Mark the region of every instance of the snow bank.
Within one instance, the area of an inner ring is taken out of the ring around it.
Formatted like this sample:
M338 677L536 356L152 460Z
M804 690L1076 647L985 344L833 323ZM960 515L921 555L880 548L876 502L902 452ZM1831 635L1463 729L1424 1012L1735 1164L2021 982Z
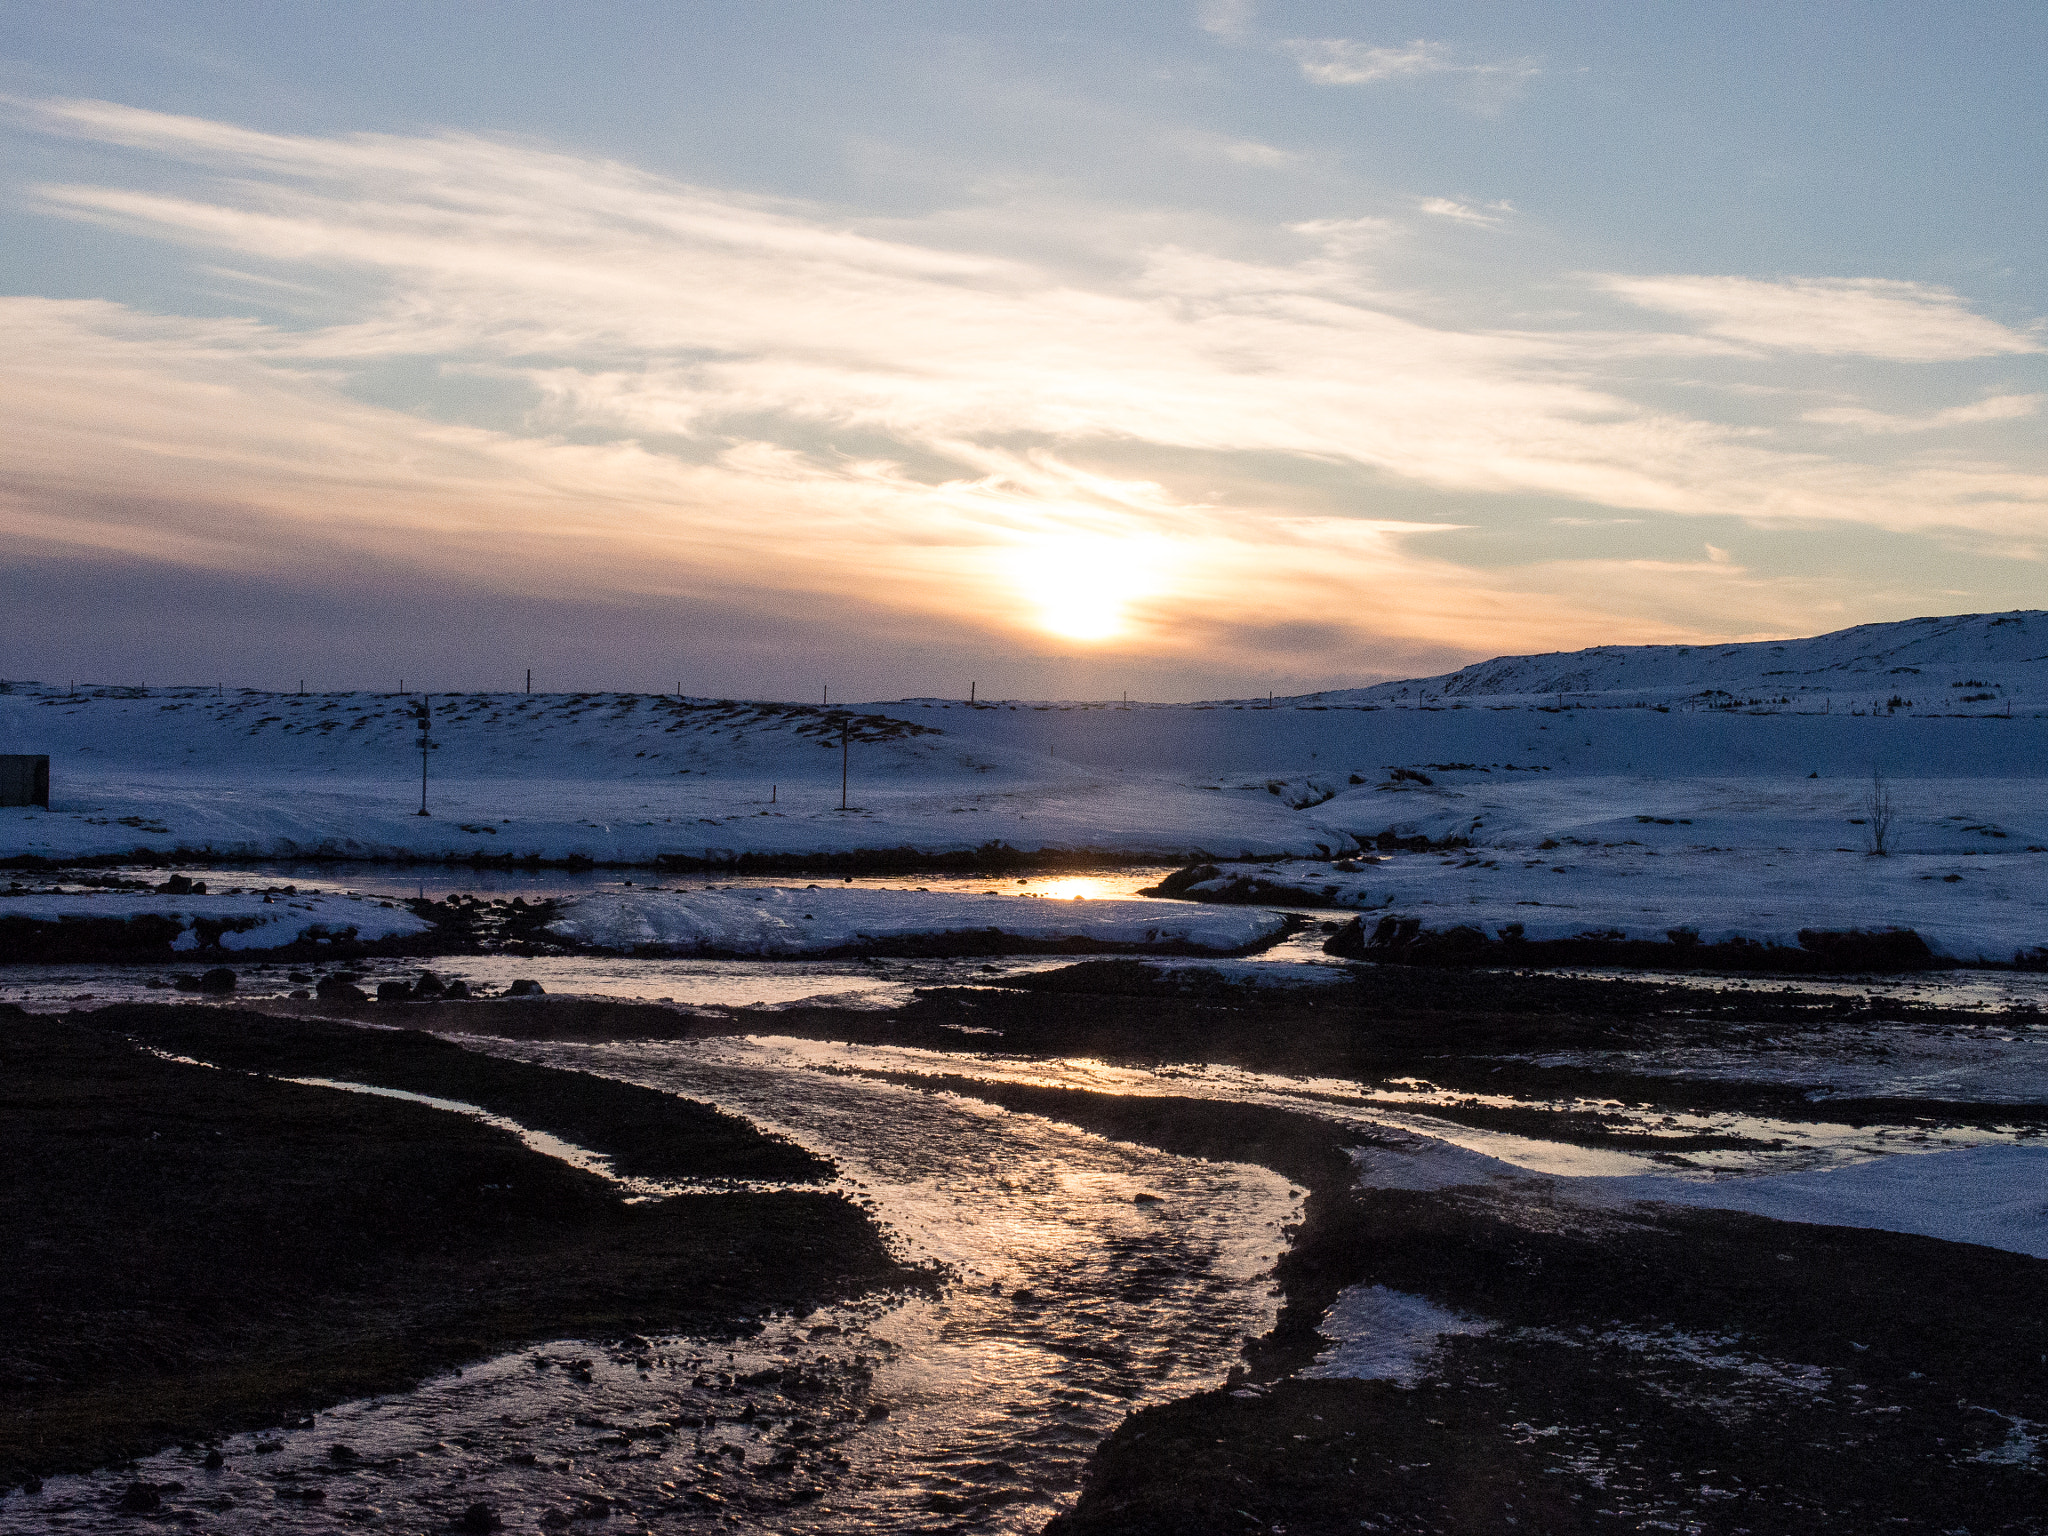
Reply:
M1048 944L1076 941L1122 948L1195 949L1228 954L1273 938L1285 929L1285 919L1270 912L1141 901L1077 900L925 893L899 890L776 888L600 894L571 900L548 931L569 942L612 951L792 956L947 936L963 940L1017 940Z
M37 943L35 928L47 924L50 930L109 922L127 927L139 924L174 931L168 947L175 952L213 951L244 952L276 949L300 943L340 942L367 943L425 933L433 926L405 909L378 900L337 895L284 895L266 894L174 896L150 892L99 892L68 894L0 895L0 923L8 926L11 944L32 949Z
M2048 946L2048 854L1902 854L1873 859L1856 847L1684 847L1665 837L1663 846L1580 843L1514 850L1480 848L1451 854L1397 854L1349 868L1299 862L1236 868L1176 891L1190 900L1230 900L1239 881L1289 886L1317 903L1360 913L1368 933L1384 918L1411 920L1426 932L1475 927L1491 939L1518 935L1531 943L1589 937L1665 942L1673 931L1696 934L1700 943L1748 942L1798 947L1800 931L1913 929L1937 956L1967 964L2004 964Z
M1596 1180L1594 1194L1606 1199L1639 1200L1741 1211L1783 1220L1911 1233L2048 1258L2048 1146L1986 1146L1958 1150L1894 1156L1841 1168L1702 1183L1666 1177L1648 1176Z
M1559 1201L1609 1207L1647 1202L1746 1212L1785 1221L1907 1233L2048 1258L2048 1146L1990 1145L1941 1151L1900 1153L1829 1169L1706 1179L1654 1174L1562 1176L1549 1172L1550 1188ZM1353 1149L1361 1186L1425 1191L1495 1183L1528 1192L1530 1169L1512 1160L1513 1142L1508 1138L1489 1139L1498 1156L1419 1138L1403 1147L1379 1146Z

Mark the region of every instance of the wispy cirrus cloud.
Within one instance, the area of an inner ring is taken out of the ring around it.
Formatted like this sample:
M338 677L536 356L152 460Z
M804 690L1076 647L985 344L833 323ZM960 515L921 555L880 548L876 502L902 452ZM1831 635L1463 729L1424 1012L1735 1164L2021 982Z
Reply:
M2020 332L1971 311L1960 295L1930 284L1878 279L1790 279L1777 281L1736 276L1684 275L1644 277L1612 275L1599 279L1604 287L1635 305L1695 320L1708 333L1753 347L1841 356L1857 355L1906 361L1944 361L2044 351L2038 328Z
M1506 216L1514 212L1511 202L1472 203L1444 197L1426 197L1418 200L1417 206L1429 216L1482 227L1491 227L1500 224Z
M1499 88L1515 86L1542 73L1542 65L1534 59L1482 62L1464 62L1447 43L1421 38L1402 45L1375 45L1349 39L1317 39L1297 38L1284 40L1279 46L1295 60L1303 76L1314 84L1333 86L1373 85L1391 81L1436 75L1463 76Z
M1756 432L1637 403L1583 333L1497 330L1385 298L1354 259L1396 228L1375 218L1305 222L1321 253L1292 262L1173 243L1133 252L1122 270L1054 266L965 242L957 223L867 222L843 212L701 187L533 145L468 135L289 137L94 102L42 106L49 129L150 151L197 168L163 187L66 184L40 190L48 209L187 247L207 266L323 297L290 325L152 318L115 305L4 300L0 376L11 426L6 518L19 536L202 561L344 561L348 548L482 572L509 587L753 591L763 604L848 595L999 632L1035 623L1025 573L1060 549L1128 549L1172 577L1128 592L1128 634L1161 651L1203 643L1191 614L1250 633L1327 602L1341 630L1507 648L1598 634L1607 589L1550 593L1429 555L1432 520L1372 515L1385 484L1459 496L1534 495L1608 509L2048 535L2048 478L2008 463L1934 458L1887 466L1775 446ZM378 402L368 378L399 360L505 386L519 405L436 420ZM1628 358L1638 368L1662 354L1652 331ZM1302 488L1335 472L1352 477L1337 495ZM1369 610L1332 594L1375 591Z
M1938 431L1962 426L2015 421L2036 416L2048 397L2038 394L2007 394L1988 397L1979 401L1922 414L1888 413L1861 407L1828 407L1803 412L1801 421L1848 428L1868 434L1897 435Z

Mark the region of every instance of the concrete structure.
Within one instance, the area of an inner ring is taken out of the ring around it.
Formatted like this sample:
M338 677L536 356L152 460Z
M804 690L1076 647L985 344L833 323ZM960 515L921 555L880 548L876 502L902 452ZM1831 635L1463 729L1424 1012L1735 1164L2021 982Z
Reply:
M50 772L48 755L5 754L0 756L0 807L38 806L47 809L49 804Z

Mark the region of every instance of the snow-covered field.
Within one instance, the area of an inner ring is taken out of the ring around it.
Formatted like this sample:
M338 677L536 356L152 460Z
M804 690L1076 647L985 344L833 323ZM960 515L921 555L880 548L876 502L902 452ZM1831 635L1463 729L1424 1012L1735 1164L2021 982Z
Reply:
M769 888L756 890L612 893L577 898L549 930L579 945L620 952L792 956L935 935L1005 936L1048 943L1071 939L1148 948L1180 947L1225 953L1275 937L1286 926L1283 918L1262 910L1136 901L1085 901L997 895L934 894L901 891Z
M1197 899L1249 876L1292 885L1364 914L1417 918L1427 930L1469 924L1493 935L1512 923L1532 942L1594 935L1663 940L1672 929L1692 930L1707 944L1737 938L1795 946L1800 929L1912 928L1938 953L1967 962L2005 962L2048 943L2048 785L2042 779L1909 779L1889 784L1896 816L1886 857L1871 856L1866 784L1797 780L1596 777L1501 783L1473 773L1438 774L1436 784L1362 792L1378 802L1352 824L1363 828L1398 806L1397 831L1470 840L1451 854L1396 854L1338 867L1297 863L1234 868L1189 890Z
M1287 878L1335 883L1345 905L1550 937L1609 931L1785 938L1803 928L1913 926L1944 954L2000 960L2048 941L2048 613L2026 613L1869 626L1811 640L1716 648L1605 648L1564 657L1506 658L1439 679L1272 702L1136 705L908 700L853 709L626 694L434 696L427 802L421 817L416 697L0 684L0 750L52 756L52 808L0 810L0 858L491 860L714 868L752 859L1035 860L1335 860L1401 839L1470 846L1451 863L1408 854L1349 876L1296 869ZM1871 773L1886 774L1895 810L1887 859L1867 858Z
M249 952L283 948L294 944L345 941L368 943L426 933L432 925L392 902L332 894L268 894L172 895L149 892L96 892L0 896L0 920L55 925L85 921L156 919L177 929L168 946L180 954L202 949Z

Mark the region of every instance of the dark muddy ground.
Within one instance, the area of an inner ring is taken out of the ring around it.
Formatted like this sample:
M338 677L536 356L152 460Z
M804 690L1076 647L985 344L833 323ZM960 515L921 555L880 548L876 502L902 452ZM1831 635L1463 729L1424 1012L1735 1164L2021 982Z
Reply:
M1370 1136L1312 1113L1209 1098L1128 1096L991 1080L967 1058L985 1052L1155 1065L1207 1063L1371 1085L1419 1079L1472 1096L1429 1114L1554 1141L1634 1148L1644 1116L1603 1115L1597 1103L1810 1122L2048 1129L2048 1104L1812 1097L1796 1074L1678 1078L1637 1069L1641 1054L1670 1047L1803 1046L1900 1023L1955 1038L2032 1027L2039 1019L1793 987L1718 989L1509 972L1366 966L1317 988L1252 987L1207 973L1101 960L983 987L932 989L903 1009L690 1010L577 1000L265 1005L434 1030L535 1040L658 1040L753 1032L948 1052L960 1069L873 1071L903 1085L970 1096L1184 1156L1262 1163L1311 1191L1277 1274L1285 1307L1226 1387L1133 1414L1100 1449L1079 1505L1053 1523L1057 1536L1346 1531L2048 1532L2048 1486L2037 1441L2048 1420L2048 1260L1929 1238L1665 1206L1575 1206L1544 1179L1426 1191L1360 1189L1349 1149ZM283 1409L419 1368L446 1328L464 1359L511 1338L651 1327L651 1279L696 1267L695 1316L661 1322L709 1333L748 1310L901 1282L853 1207L815 1195L725 1197L722 1229L660 1215L687 1202L624 1208L600 1182L551 1164L503 1171L516 1146L446 1115L157 1062L123 1038L247 1069L367 1080L492 1106L626 1161L703 1137L707 1164L803 1154L650 1104L619 1084L561 1090L427 1037L186 1006L10 1023L7 1092L72 1138L33 1167L41 1204L0 1213L59 1254L77 1227L91 1263L49 1260L84 1289L43 1288L28 1336L62 1341L10 1361L9 1424L98 1424L117 1380L200 1384L217 1422L275 1422ZM1414 1385L1296 1375L1326 1347L1316 1327L1346 1289L1377 1284L1490 1326L1450 1340ZM769 1221L794 1222L804 1262L778 1270L766 1254ZM281 1359L268 1339L305 1325L327 1345L319 1360ZM362 1297L392 1308L394 1339L361 1336ZM118 1316L122 1286L148 1285L150 1322ZM237 1254L227 1286L202 1266L203 1246ZM295 1280L325 1266L324 1291L300 1305ZM23 1094L12 1068L34 1057L41 1096ZM324 1160L358 1159L349 1180L305 1167ZM161 1411L128 1439L173 1433ZM398 1206L363 1191L406 1190ZM174 1262L145 1275L160 1245Z
M602 1142L621 1095L585 1076L469 1059L436 1041L355 1030L356 1047L316 1032L278 1045L274 1059L236 1039L241 1022L214 1009L120 1009L115 1017L12 1015L0 1021L0 1226L9 1236L0 1297L0 1487L48 1472L95 1467L163 1444L287 1421L338 1399L405 1387L434 1371L535 1339L577 1335L601 1338L659 1329L728 1334L765 1310L817 1304L923 1280L891 1261L867 1216L840 1196L821 1192L727 1193L628 1205L615 1184L529 1150L508 1132L427 1107L164 1060L123 1037L147 1031L181 1055L217 1046L244 1067L298 1072L313 1059L336 1076L399 1077L452 1093L530 1104L559 1089L552 1117L569 1138ZM816 1158L698 1105L669 1109L664 1169L705 1178L820 1175ZM644 1156L659 1112L641 1104L620 1133L620 1157ZM293 1027L266 1020L271 1037Z
M1710 1532L2048 1531L2048 1486L2034 1440L2048 1416L2048 1262L1986 1248L1893 1233L1784 1223L1735 1213L1638 1206L1624 1213L1569 1206L1547 1190L1361 1191L1343 1147L1360 1139L1311 1115L1205 1099L1139 1098L899 1072L894 1080L969 1095L1185 1155L1256 1160L1313 1191L1279 1277L1287 1308L1232 1387L1135 1414L1101 1449L1080 1506L1054 1524L1059 1536L1136 1536L1140 1533L1671 1529ZM1465 1109L1463 1118L1550 1139L1612 1144L1630 1133L1545 1105L1611 1094L1658 1108L1731 1109L1831 1123L2048 1125L2048 1106L1864 1099L1811 1103L1796 1084L1659 1078L1617 1069L1519 1067L1504 1084L1502 1058L1536 1051L1808 1039L1901 1018L1954 1032L2010 1030L2011 1017L1809 992L1698 989L1502 973L1372 971L1307 996L1109 961L1041 974L998 989L934 991L898 1014L779 1010L773 1030L972 1053L987 1050L1159 1062L1228 1061L1260 1069L1376 1080L1415 1073L1530 1098L1526 1110ZM1379 1284L1493 1324L1484 1335L1455 1338L1420 1385L1292 1377L1324 1346L1315 1325L1342 1289Z

